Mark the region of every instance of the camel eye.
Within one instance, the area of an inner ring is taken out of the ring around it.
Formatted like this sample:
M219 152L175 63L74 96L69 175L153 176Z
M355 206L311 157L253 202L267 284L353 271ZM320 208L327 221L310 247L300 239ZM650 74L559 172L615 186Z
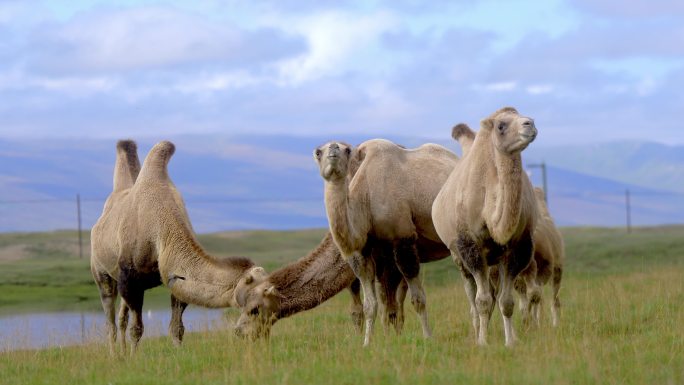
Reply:
M345 152L348 156L351 152L351 148L347 147L345 150Z
M319 158L319 160L322 154L322 151L320 149L316 149L315 154L316 158Z
M249 312L249 315L255 316L259 314L259 308L257 307L252 308Z
M502 133L503 133L503 132L506 128L506 123L504 122L499 122L498 127L497 127L499 132Z

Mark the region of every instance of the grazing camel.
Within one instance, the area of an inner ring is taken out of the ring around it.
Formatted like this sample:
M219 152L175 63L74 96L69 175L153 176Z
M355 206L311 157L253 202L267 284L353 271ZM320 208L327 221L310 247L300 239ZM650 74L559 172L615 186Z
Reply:
M359 283L349 265L342 256L328 231L316 248L306 256L279 269L268 275L258 275L248 276L240 280L235 290L235 303L242 310L234 329L237 335L253 338L269 336L272 325L280 319L314 308L345 289L349 289L352 295L351 316L354 325L359 332L363 330L363 309L360 297ZM397 333L401 331L403 323L403 305L407 287L394 262L392 249L379 245L370 252L376 263L376 289L380 295L379 301L384 307L382 320L386 329L393 325ZM435 254L431 245L418 244L418 254L423 258L434 258L420 261L427 262L446 257L449 253Z
M430 244L434 255L444 256L449 252L440 241L432 223L431 205L442 184L458 161L457 156L442 146L427 144L416 149L408 150L386 140L375 139L362 143L356 150L346 143L330 142L317 148L313 153L325 185L324 194L326 211L333 240L361 283L364 296L363 310L365 323L364 346L369 345L377 308L374 280L376 275L374 260L370 254L375 240L391 244L396 266L407 283L413 305L419 315L424 336L429 337L431 333L428 323L425 293L419 278L420 260L416 246L421 243Z
M562 235L556 226L546 204L544 192L541 188L535 187L534 191L538 208L538 219L533 236L534 248L534 257L526 269L522 271L513 284L520 297L520 306L524 322L528 324L530 317L540 326L541 287L551 280L553 297L551 308L553 326L557 327L559 323L560 311L560 301L558 296L562 277L564 254L564 247ZM475 138L475 133L465 124L461 123L455 126L452 131L452 137L458 141L462 148L464 154L468 152Z
M442 187L433 203L432 214L435 227L442 241L447 245L465 277L466 293L470 301L473 326L478 331L477 344L486 345L488 324L493 307L494 300L490 284L489 266L498 265L500 294L498 300L499 308L503 317L506 346L512 346L516 339L511 320L514 308L512 292L514 280L528 265L532 259L533 251L532 235L535 228L537 216L537 206L532 186L522 167L521 152L536 138L537 130L532 119L520 115L514 108L505 107L481 121L481 127L470 147Z
M119 320L122 349L126 348L125 333L128 322L128 310L132 312L133 322L130 329L131 353L135 351L143 333L142 310L144 291L163 283L171 289L172 318L169 330L175 344L180 346L184 332L181 316L188 303L209 307L223 307L232 306L233 290L238 280L246 274L263 271L246 258L234 258L218 259L207 254L197 242L181 197L168 175L167 165L176 147L166 140L157 144L150 151L141 169L137 156L135 142L128 140L117 143L117 158L115 167L113 191L105 203L103 213L91 230L91 271L98 286L109 329L110 350L114 353L117 336L114 309L117 293L122 297Z
M236 324L235 331L237 335L253 338L269 336L272 325L278 320L299 312L314 308L346 288L350 289L354 303L352 307L352 319L360 319L362 311L358 295L358 285L354 286L355 277L348 264L341 256L328 232L318 246L307 255L267 276L255 274L245 276L238 283L234 291L234 301L241 310L241 314Z

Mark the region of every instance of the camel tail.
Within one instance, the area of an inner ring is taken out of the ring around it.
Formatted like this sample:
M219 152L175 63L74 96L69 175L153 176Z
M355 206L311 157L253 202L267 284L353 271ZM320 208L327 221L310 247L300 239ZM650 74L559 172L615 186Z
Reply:
M144 162L141 170L139 179L168 179L168 174L167 169L168 163L175 152L175 145L168 141L161 141L152 148L148 154Z
M115 166L113 188L114 191L120 191L124 189L132 187L136 180L140 171L140 164L137 152L137 146L134 140L127 139L118 141L116 148L117 148L117 152Z
M475 133L466 123L460 123L452 128L452 138L458 141L461 146L463 151L463 156L467 153L471 146L475 138Z

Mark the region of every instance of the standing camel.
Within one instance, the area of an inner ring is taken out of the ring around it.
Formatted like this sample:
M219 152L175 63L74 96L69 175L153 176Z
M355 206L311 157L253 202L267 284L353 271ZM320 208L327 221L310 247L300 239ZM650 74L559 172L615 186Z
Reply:
M364 296L363 308L365 323L364 346L369 345L377 308L377 302L374 281L376 274L374 261L370 254L374 241L391 243L396 266L407 283L413 305L419 315L424 336L428 338L431 334L428 322L425 293L419 278L420 260L416 249L419 243L430 244L437 254L446 255L448 252L440 241L432 223L431 212L432 201L458 160L457 156L443 147L431 143L409 150L385 140L376 139L365 142L355 149L346 143L330 142L317 148L313 153L324 181L325 207L333 240L361 283Z
M115 166L113 191L105 203L103 213L91 230L91 271L98 286L103 307L108 324L110 349L114 354L117 335L114 310L117 293L122 297L119 320L122 349L126 348L125 334L128 321L128 311L132 312L133 322L130 328L131 344L131 354L135 351L143 332L142 311L144 291L163 283L171 289L172 318L169 330L175 344L181 343L184 332L181 316L188 303L209 307L223 307L232 306L233 289L241 276L264 270L254 266L250 260L243 258L217 259L207 254L196 240L181 196L168 176L167 165L176 148L172 143L165 141L155 144L140 169L135 142L128 140L117 143L117 158Z
M532 119L520 115L514 108L506 107L497 111L481 122L481 127L469 149L454 169L434 201L432 212L435 227L442 241L448 246L466 278L465 287L471 306L473 325L478 331L477 343L484 346L487 342L487 331L494 301L489 280L489 266L498 265L500 294L498 300L499 309L503 317L506 346L512 346L516 339L511 320L514 308L512 292L514 279L529 265L534 251L532 237L537 216L537 206L532 186L522 167L521 152L536 138L537 130Z
M560 311L560 304L559 293L563 270L564 246L562 235L556 226L547 206L544 192L541 188L535 187L534 191L538 208L538 218L533 236L534 248L534 257L526 269L522 271L515 281L514 286L520 297L520 305L524 323L528 323L531 317L540 326L541 287L551 280L552 288L552 302L551 306L552 324L555 328L559 325ZM476 134L465 124L461 123L455 126L452 131L452 137L458 141L462 148L463 155L469 151Z

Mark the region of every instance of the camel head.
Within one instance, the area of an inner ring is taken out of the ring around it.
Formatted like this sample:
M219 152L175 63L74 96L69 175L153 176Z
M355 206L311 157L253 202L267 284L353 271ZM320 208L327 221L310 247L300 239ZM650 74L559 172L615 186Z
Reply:
M321 176L327 181L335 181L344 180L349 172L349 165L352 154L352 147L345 143L332 141L334 142L329 142L315 149L313 155L319 167Z
M281 296L273 284L268 281L266 273L262 268L258 267L253 269L240 279L234 291L234 299L235 305L242 311L235 326L235 334L240 337L247 337L253 339L269 336L271 327L277 319L277 314L280 307L280 302Z
M497 111L485 119L481 121L481 129L486 132L490 132L495 146L497 150L503 153L513 155L521 152L537 137L537 131L533 119L526 117L520 115L517 110L511 107L506 107Z

